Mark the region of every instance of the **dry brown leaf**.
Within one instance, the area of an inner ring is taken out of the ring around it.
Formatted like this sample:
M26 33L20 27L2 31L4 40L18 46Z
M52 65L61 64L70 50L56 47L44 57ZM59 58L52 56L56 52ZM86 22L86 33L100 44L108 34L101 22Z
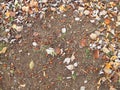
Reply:
M0 52L0 54L4 54L7 50L7 47L4 47Z
M58 56L61 52L61 49L58 47L54 49L56 50L55 51Z
M82 39L80 42L80 46L85 47L87 45L86 40L87 39Z
M107 55L103 55L102 58L104 60L109 60L110 59Z
M94 50L93 53L94 58L97 59L101 56L100 55L99 56L100 52L99 50Z

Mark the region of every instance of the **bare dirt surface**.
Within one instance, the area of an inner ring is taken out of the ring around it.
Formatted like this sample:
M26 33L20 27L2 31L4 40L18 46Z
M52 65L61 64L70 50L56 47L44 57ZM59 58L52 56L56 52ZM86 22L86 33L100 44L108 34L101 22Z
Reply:
M50 14L48 13L45 19L35 21L32 27L28 28L29 27L24 27L24 29L22 32L22 39L18 40L14 45L10 45L9 48L8 52L6 53L6 57L1 57L1 60L4 61L4 65L7 65L3 68L2 66L2 73L4 73L4 76L2 81L1 82L2 86L2 90L80 90L81 85L82 86L86 86L86 90L96 90L97 82L97 81L99 77L98 73L101 62L100 60L96 60L92 58L92 52L88 51L90 50L86 48L80 48L80 40L88 35L87 32L97 27L88 22L89 18L81 17L82 21L78 22L74 21L74 18L71 12L73 10L69 10L63 15L67 15L66 16L54 14L54 13ZM63 60L67 57L71 57L71 56L74 52L75 54L75 60L70 63L78 62L78 67L74 68L75 74L73 77L71 71L70 71L66 69L65 64L63 64ZM50 56L51 55L46 55L45 49L49 47L57 48L61 48L65 51L65 55L58 55L54 57ZM29 63L33 60L35 64L33 71L29 69ZM64 28L63 27L67 28L67 32L64 34L61 33L61 28ZM39 44L37 47L33 47L32 44L33 41L35 41ZM102 88L101 90L107 90L107 86L106 88ZM37 33L37 36L32 34ZM72 78L69 79L71 76Z
M114 23L112 24L108 18L104 20L103 17L99 22L99 20L94 23L89 22L94 18L90 15L85 15L85 11L83 15L76 13L74 9L72 8L67 9L63 8L61 3L59 3L61 6L59 7L60 11L62 7L62 9L61 13L52 11L48 8L42 18L35 12L36 16L33 18L26 15L31 11L38 8L33 3L33 6L30 6L30 10L26 11L27 4L23 5L25 6L24 11L22 7L23 12L20 16L25 18L25 22L22 22L23 26L23 30L19 27L21 23L17 24L13 21L11 17L17 16L16 14L12 16L9 15L9 12L6 11L5 17L10 16L3 22L8 22L11 20L10 26L5 24L1 25L0 34L0 90L120 90L120 75L119 71L120 63L117 65L115 71L114 69L112 75L108 73L112 70L109 64L110 60L112 55L106 52L110 47L105 48L106 51L103 50L104 45L101 43L101 49L92 51L90 48L90 44L99 41L100 39L104 41L103 37L111 43L110 39L114 39L108 37L110 35L107 30L104 30L100 32L103 36L102 38L98 36L94 38L92 41L90 37L91 33L100 28L99 24L104 26L105 29L110 29L114 29ZM89 8L89 1L85 0L83 4L86 2L85 6L83 5L84 9L92 11L92 4ZM118 41L119 34L119 29L119 25L116 29L115 36L118 34L115 38L114 42ZM9 27L10 31L3 31L3 26ZM49 4L43 3L43 8L49 6ZM91 3L99 5L99 2L91 2ZM114 17L114 13L110 14L110 18ZM105 74L100 74L102 68ZM4 39L4 36L7 36L8 40ZM29 3L30 5L32 4L23 0L25 3ZM54 3L52 0L48 3ZM109 14L109 8L106 14ZM103 56L107 56L105 58L103 61ZM76 9L78 5L74 2L72 2L76 4ZM0 13L0 18L3 15ZM101 24L103 21L105 25ZM100 85L99 89L96 88ZM36 1L32 1L36 4ZM104 9L100 9L101 12ZM111 28L109 24L112 25ZM106 33L109 35L107 37ZM99 83L100 79L102 81ZM118 1L116 0L115 4ZM108 3L109 1L104 2ZM93 35L92 39L95 36ZM107 62L108 64L104 64ZM114 2L113 5L114 8ZM8 47L6 48L3 47ZM67 4L66 7L67 8Z

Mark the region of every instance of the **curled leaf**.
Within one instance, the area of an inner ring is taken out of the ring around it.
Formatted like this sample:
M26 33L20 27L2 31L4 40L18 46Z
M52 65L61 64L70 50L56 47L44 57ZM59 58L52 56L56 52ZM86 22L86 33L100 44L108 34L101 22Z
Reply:
M7 50L7 47L3 47L3 48L0 52L0 54L4 54Z

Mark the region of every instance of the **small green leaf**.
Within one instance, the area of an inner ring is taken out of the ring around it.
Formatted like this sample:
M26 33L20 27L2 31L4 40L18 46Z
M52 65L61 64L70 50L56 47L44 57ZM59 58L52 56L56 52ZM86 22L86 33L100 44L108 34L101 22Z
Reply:
M77 77L76 73L75 71L72 75L72 79L74 79L74 81Z

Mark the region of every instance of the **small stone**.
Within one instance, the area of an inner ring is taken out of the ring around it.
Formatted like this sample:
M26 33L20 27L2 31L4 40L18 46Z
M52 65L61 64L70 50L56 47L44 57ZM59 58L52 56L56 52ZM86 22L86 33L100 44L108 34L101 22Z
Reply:
M78 65L78 63L76 61L74 64L74 67L77 67Z
M9 29L5 29L5 32L9 32L11 30Z
M95 23L95 20L90 20L91 23Z
M66 28L62 28L62 33L66 33L67 29L66 31Z
M85 90L85 86L81 86L80 89L81 90Z
M38 44L35 42L33 42L32 45L36 47Z
M84 83L87 83L89 81L85 80Z
M75 21L80 21L80 19L81 18L77 17L76 16Z

